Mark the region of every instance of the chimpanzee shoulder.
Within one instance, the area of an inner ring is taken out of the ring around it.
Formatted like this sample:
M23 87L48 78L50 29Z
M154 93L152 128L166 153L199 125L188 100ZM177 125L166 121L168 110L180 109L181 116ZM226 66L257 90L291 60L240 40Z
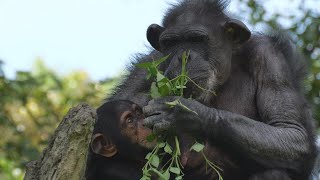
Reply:
M305 78L307 74L308 68L307 62L301 53L297 49L293 44L291 40L288 35L282 32L278 31L271 31L267 33L256 33L251 36L250 40L243 45L235 54L235 57L238 57L237 60L241 58L241 59L251 73L258 72L263 73L265 79L269 74L270 77L280 81L289 81L293 88L303 94L302 82ZM257 77L257 74L253 74L253 76Z
M303 58L302 52L301 54L294 45L291 39L286 33L278 31L273 31L268 36L271 42L274 46L274 48L282 52L292 73L295 84L294 84L297 89L302 90L302 81L304 80L308 73L308 66L307 61L304 56Z
M159 52L155 50L153 51L152 51L148 54L138 54L133 57L130 63L126 68L125 72L119 84L114 88L113 88L112 92L107 99L107 101L118 100L129 100L134 102L141 106L144 106L151 99L146 95L149 93L149 89L151 82L150 80L147 80L147 72L144 70L136 66L137 64L146 62L150 62L154 60L158 60L159 58L163 57L162 53ZM160 64L160 70L161 68L162 64L161 66Z

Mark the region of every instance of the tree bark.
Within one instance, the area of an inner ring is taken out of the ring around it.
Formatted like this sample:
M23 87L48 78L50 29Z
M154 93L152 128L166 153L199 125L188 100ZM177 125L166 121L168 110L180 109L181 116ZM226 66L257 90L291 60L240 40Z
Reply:
M33 161L28 163L26 173L24 180L79 180L84 179L89 144L96 119L96 114L95 110L86 104L81 104L71 109L59 125L49 143L48 147L43 151L39 160Z

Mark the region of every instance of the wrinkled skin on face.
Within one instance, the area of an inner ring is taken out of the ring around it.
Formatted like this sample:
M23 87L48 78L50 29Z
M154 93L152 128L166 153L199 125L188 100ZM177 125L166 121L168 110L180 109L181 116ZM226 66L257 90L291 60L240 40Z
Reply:
M189 52L187 67L188 76L199 85L207 90L214 91L227 80L230 74L232 53L234 48L235 48L250 38L250 32L244 24L237 20L228 18L222 15L218 17L215 13L211 12L201 13L203 14L196 13L191 9L186 9L183 13L178 14L164 22L164 27L154 24L150 25L147 31L147 37L151 45L163 54L170 54L167 67L165 70L165 75L172 79L181 73L181 59L183 51ZM191 83L187 84L187 92L186 97L197 94L201 94L201 97L194 97L197 99L209 101L212 97L212 93L204 93ZM211 16L214 22L208 22Z

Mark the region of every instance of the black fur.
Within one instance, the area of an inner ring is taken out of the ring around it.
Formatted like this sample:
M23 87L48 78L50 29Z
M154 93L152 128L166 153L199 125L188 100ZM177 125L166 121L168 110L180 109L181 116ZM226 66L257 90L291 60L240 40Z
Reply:
M146 77L147 76L147 72L142 70L141 69L136 67L136 64L145 62L159 59L160 58L164 56L159 52L157 51L153 51L149 53L151 54L145 55L141 54L136 56L129 66L127 66L127 70L129 73L121 82L117 87L113 89L113 91L111 95L107 100L107 101L118 100L118 99L125 100L130 100L135 103L142 107L145 106L147 102L151 99L148 95L150 88L151 80L147 80Z
M148 152L146 148L130 142L128 137L122 136L120 128L118 114L130 109L133 103L129 101L124 100L120 101L111 101L105 103L97 109L97 116L98 118L92 134L101 133L105 136L110 138L117 146L118 152L115 156L108 158L94 153L90 147L87 161L86 172L86 180L104 180L108 179L113 180L119 180L140 179L142 176L142 168L146 162L143 161L145 156Z
M302 81L305 77L306 67L304 58L298 53L288 37L281 33L276 32L269 34L259 33L253 34L245 43L241 37L246 29L239 21L235 21L224 12L226 1L214 0L185 0L174 6L167 12L163 21L164 29L160 37L151 38L151 45L159 49L137 60L139 62L152 61L170 53L170 58L161 66L161 70L172 79L179 74L181 66L180 58L183 51L191 50L187 66L188 75L199 85L216 93L216 96L206 91L200 90L191 83L187 84L186 98L191 97L210 108L210 113L217 112L211 116L207 115L203 117L206 127L203 131L207 132L207 137L213 144L222 149L236 162L243 168L243 177L232 177L232 179L286 179L299 180L308 178L311 172L316 152L314 136L314 122L310 108L302 89ZM146 79L146 72L134 66L135 62L129 70L130 73L109 99L126 99L136 102L142 106L146 105L150 99L148 94L151 82ZM158 38L160 42L153 42ZM152 33L147 35L152 37Z

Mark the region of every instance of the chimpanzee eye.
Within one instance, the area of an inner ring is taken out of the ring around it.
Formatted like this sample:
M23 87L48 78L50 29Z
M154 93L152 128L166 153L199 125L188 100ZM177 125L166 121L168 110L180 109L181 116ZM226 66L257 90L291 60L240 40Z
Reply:
M132 123L133 121L133 119L131 117L127 119L127 123Z
M189 33L186 38L190 41L193 42L206 42L209 38L207 34L197 33L199 32L195 32L193 33Z
M177 44L179 40L179 35L170 33L171 34L165 34L160 37L160 42L161 46L166 47L166 48L171 47Z

